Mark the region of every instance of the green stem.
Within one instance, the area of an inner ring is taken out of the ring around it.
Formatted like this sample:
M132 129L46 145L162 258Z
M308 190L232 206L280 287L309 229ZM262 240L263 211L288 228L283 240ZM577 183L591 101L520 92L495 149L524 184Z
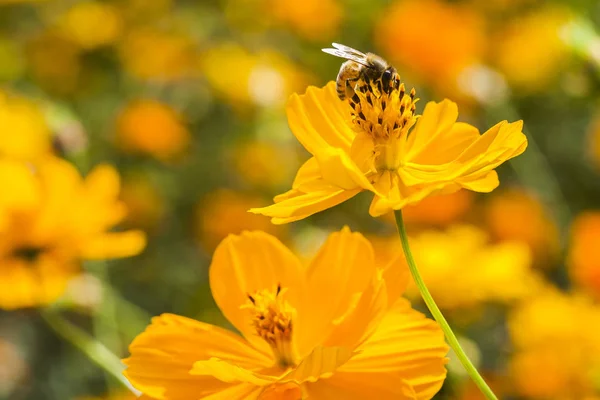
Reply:
M115 355L102 344L87 334L87 333L65 319L55 310L47 308L40 311L41 316L52 329L60 336L75 346L100 367L115 378L119 382L137 395L140 394L131 385L123 375L124 365Z
M496 396L481 376L462 348L448 323L433 299L424 282L417 267L411 252L401 210L396 210L394 214L403 249L410 271L423 299L431 313L440 326L450 346L471 378L487 399L493 400L497 400Z

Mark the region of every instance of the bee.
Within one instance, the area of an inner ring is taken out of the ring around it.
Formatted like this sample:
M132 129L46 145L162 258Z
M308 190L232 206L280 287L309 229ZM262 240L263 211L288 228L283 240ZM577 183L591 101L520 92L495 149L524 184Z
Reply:
M379 90L389 94L393 89L397 89L400 84L400 78L396 69L381 57L372 53L363 53L350 47L332 42L334 48L322 49L323 52L346 59L342 65L336 79L336 88L338 97L342 100L348 98L352 98L361 85L365 84L376 84Z

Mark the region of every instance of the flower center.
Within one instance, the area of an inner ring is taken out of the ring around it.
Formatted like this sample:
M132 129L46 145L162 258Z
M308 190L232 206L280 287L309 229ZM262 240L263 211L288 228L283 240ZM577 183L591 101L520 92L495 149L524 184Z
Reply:
M34 264L38 259L39 257L46 249L40 247L28 246L24 246L15 249L12 253L12 257L20 259L30 264Z
M295 365L291 341L293 329L292 318L295 311L284 298L286 289L282 289L279 284L275 291L264 289L248 295L248 302L241 307L248 309L252 314L252 324L258 336L259 336L269 344L277 360L280 367L285 368Z
M355 94L348 100L351 107L352 122L356 131L365 133L372 139L374 147L374 166L377 171L388 170L396 170L401 166L402 152L402 145L407 136L409 130L417 120L415 113L417 99L415 98L416 92L414 88L406 93L404 82L392 90L382 91L381 79L370 82L360 82L355 88Z

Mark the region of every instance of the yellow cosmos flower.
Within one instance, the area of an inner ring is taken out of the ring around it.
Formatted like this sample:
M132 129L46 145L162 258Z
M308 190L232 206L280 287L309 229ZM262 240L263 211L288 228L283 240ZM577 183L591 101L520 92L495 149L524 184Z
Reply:
M302 219L338 204L365 190L375 193L370 209L371 216L379 216L418 202L430 195L451 193L463 188L480 192L488 192L499 186L498 177L494 169L503 162L522 153L528 144L522 132L522 121L512 123L500 122L483 134L469 124L457 122L458 112L456 104L448 100L427 103L422 117L415 115L415 92L405 93L404 85L388 94L382 93L377 95L372 91L356 92L354 107L336 96L335 82L331 82L323 88L310 87L304 95L293 95L287 106L289 124L296 137L313 156L300 168L290 191L275 197L275 205L250 211L273 217L273 223L285 223Z
M146 240L142 232L136 231L113 233L108 231L124 217L125 209L117 199L119 187L119 177L113 168L107 165L96 167L84 180L73 166L62 160L52 158L34 166L14 161L0 160L0 179L3 183L3 189L0 195L0 308L10 309L48 304L54 301L62 294L69 279L79 273L81 260L114 258L135 255L143 249Z
M331 235L309 265L305 266L274 237L259 231L228 237L217 247L210 269L210 285L217 305L241 335L185 317L167 314L154 318L150 326L130 346L131 357L124 361L128 367L125 374L132 384L150 398L176 400L201 399L340 399L431 399L444 382L447 347L437 324L412 309L406 300L398 298L409 277L397 259L382 269L376 268L371 244L361 235L346 228Z
M485 302L506 303L527 297L539 283L539 279L531 270L531 254L526 244L512 241L491 244L486 233L476 227L467 225L455 225L444 231L428 230L410 238L410 244L420 271L427 286L440 307L448 309L472 307ZM379 265L384 265L403 251L397 237L373 239ZM410 299L420 298L417 288L412 284L407 291Z
M514 381L514 387L519 395L534 399L583 399L598 393L600 389L597 378L600 371L600 338L598 334L600 327L600 308L587 297L575 294L569 295L552 288L546 288L540 295L515 309L509 319L509 330L516 350L511 360L512 377Z
M123 22L117 8L110 5L94 1L84 1L76 4L71 8L60 18L59 27L66 36L84 49L89 50L115 43L119 38L123 29Z
M0 92L0 125L3 131L0 135L0 156L30 161L35 160L51 153L51 133L43 113L40 108L36 103L25 98L11 95L7 93Z

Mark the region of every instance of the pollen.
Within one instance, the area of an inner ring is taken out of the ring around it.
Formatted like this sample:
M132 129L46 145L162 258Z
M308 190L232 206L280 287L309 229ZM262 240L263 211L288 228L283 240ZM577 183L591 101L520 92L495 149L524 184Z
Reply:
M407 92L404 83L399 84L397 88L387 91L382 90L381 79L371 82L361 82L356 86L354 96L350 99L352 122L356 130L367 132L375 141L401 137L416 121L416 92L414 88Z
M278 285L275 291L266 289L258 291L252 294L248 294L248 301L241 307L248 310L252 315L252 326L254 327L256 334L269 344L277 360L280 367L285 368L295 365L292 347L293 320L294 310L285 299L285 295L286 289Z

